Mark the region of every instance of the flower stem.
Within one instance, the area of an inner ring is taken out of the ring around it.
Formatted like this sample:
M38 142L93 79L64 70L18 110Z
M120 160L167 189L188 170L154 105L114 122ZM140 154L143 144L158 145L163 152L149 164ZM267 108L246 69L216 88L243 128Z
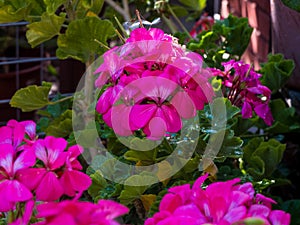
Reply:
M187 33L187 34L190 39L194 39L193 38L185 27L177 16L174 12L170 5L168 3L168 10L169 10L171 14L182 29L183 31Z

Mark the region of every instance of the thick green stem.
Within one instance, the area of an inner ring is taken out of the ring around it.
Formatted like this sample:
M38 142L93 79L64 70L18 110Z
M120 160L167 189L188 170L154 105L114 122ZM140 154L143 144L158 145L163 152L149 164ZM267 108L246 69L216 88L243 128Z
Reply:
M88 107L92 102L93 98L93 86L94 88L93 81L93 74L91 70L89 69L90 65L94 62L94 56L91 55L89 59L86 63L86 67L85 82L84 86L85 102Z

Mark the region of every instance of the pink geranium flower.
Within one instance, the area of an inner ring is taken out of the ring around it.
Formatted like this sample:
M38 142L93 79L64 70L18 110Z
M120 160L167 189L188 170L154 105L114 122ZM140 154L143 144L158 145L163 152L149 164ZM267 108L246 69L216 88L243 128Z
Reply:
M21 172L35 164L35 157L34 153L31 148L25 148L22 152L17 154L15 150L13 145L5 143L7 144L0 144L0 200L1 198L0 205L0 212L4 212L13 209L17 202L23 202L28 200L32 198L32 194L28 188L22 183L18 176Z
M38 200L47 201L53 201L59 199L64 193L70 196L74 196L77 192L81 192L87 189L91 183L89 176L79 171L82 167L76 159L83 150L78 146L70 147L68 151L64 151L67 145L67 141L62 138L56 138L48 135L44 140L37 140L33 146L37 158L43 162L43 167L37 168L30 168L24 171L20 176L21 181L31 190L34 190Z
M185 51L184 47L180 46L171 36L167 35L160 29L150 29L141 28L133 30L124 45L118 48L114 48L105 53L103 64L94 72L100 76L96 79L95 85L99 88L102 88L104 84L108 85L98 100L96 107L96 111L101 114L104 121L108 126L113 128L115 133L122 136L129 136L135 133L135 131L142 131L149 139L158 140L170 133L175 133L180 131L183 119L190 119L196 116L196 110L202 110L205 104L212 100L214 95L213 90L208 80L211 77L207 70L202 69L203 60L201 56L195 53Z
M244 221L260 222L260 224L273 225L277 225L281 224L288 225L290 221L290 215L280 210L272 210L268 204L275 201L261 195L255 196L255 192L251 183L239 184L240 179L238 178L224 182L216 182L209 185L204 190L202 187L203 183L208 175L204 175L196 180L192 188L187 184L170 188L169 193L164 196L160 203L159 210L153 217L146 220L145 225L179 224L192 224L199 225L203 224L218 225L244 224Z
M66 225L64 224L73 225L84 225L88 224L93 225L101 225L105 224L110 225L119 225L114 219L128 212L128 208L118 203L108 200L100 200L97 205L89 202L82 202L65 200L58 203L56 202L49 203L43 204L37 206L38 213L37 217L46 219L44 221L34 224L37 225Z
M224 67L224 71L216 69L212 69L213 74L223 79L223 84L230 90L224 94L226 95L232 104L241 108L242 118L251 118L253 111L260 117L263 119L266 124L270 126L273 121L272 113L268 105L271 97L271 91L267 87L262 85L259 79L261 76L261 74L256 73L252 67L248 64L238 61L231 60L222 64Z

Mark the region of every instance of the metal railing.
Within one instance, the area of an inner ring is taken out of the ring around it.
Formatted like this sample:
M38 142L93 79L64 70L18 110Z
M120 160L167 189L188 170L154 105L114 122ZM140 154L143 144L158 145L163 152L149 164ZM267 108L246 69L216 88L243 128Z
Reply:
M14 31L15 35L14 37L15 41L14 43L15 47L14 52L15 57L10 57L0 56L0 66L14 65L14 72L9 74L9 76L15 76L15 80L14 89L17 90L21 88L20 80L22 75L22 71L20 69L20 64L35 63L39 64L37 70L40 70L37 74L40 84L44 79L44 71L43 62L57 60L57 57L45 57L45 48L43 44L38 47L39 51L39 56L35 57L27 57L21 56L20 43L21 34L20 29L28 24L28 22L15 22L9 23L0 24L0 29L5 29L12 28L16 29ZM10 102L10 98L5 98L4 96L0 96L0 106L6 105ZM20 121L21 115L20 110L16 109L13 118ZM1 88L3 81L4 76L8 76L8 73L4 72L0 74L0 88ZM6 122L1 117L1 111L0 113L0 125L2 125ZM23 72L30 71L30 69L25 69Z

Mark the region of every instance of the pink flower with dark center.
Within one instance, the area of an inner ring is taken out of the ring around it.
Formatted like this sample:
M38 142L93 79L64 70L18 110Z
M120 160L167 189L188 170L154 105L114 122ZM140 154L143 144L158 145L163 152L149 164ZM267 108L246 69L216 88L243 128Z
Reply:
M19 173L32 166L35 164L35 156L33 150L29 147L20 152L17 153L14 148L11 144L0 144L0 200L1 198L0 205L0 212L4 212L13 209L17 202L23 202L29 200L33 197L30 191L22 182L18 177Z

